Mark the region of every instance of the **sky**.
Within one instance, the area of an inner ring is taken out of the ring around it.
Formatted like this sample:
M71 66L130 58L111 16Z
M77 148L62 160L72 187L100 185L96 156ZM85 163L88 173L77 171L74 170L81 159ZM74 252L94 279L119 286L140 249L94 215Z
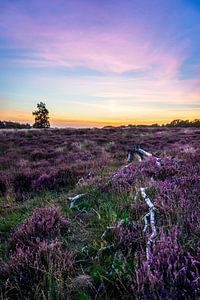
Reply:
M52 125L60 127L69 126L80 127L114 125L166 123L174 119L191 119L200 118L200 0L68 0L0 0L0 119L34 123L32 112L36 108L37 102L44 101L50 113L50 121Z

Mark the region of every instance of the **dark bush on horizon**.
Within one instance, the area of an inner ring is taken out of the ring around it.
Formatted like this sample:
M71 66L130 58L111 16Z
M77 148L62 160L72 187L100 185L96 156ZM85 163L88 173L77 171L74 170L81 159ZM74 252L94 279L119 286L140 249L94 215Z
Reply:
M30 129L31 127L31 125L27 123L26 124L22 124L17 122L9 121L0 121L0 129Z
M200 127L200 119L196 119L192 121L187 120L175 119L177 120L173 120L171 123L164 125L167 127Z

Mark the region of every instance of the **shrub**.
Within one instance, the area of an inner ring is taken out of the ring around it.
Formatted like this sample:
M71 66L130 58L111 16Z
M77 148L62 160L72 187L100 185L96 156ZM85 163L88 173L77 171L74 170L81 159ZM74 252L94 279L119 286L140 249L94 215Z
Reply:
M23 294L23 298L30 297L32 298L39 285L44 294L48 296L47 282L49 279L57 285L57 289L62 287L63 284L67 290L67 281L72 271L73 263L73 255L60 240L61 229L68 230L69 222L66 218L63 217L60 211L57 207L52 206L50 207L37 208L30 217L25 220L23 224L19 225L13 232L9 241L10 253L10 259L8 263L1 266L0 281L2 283L6 283L6 286L4 286L5 292L11 299L20 299Z
M6 182L7 180L6 176L2 171L0 174L0 196L4 196L5 195L7 190L7 186Z
M139 299L196 299L200 292L199 285L199 279L200 263L187 252L182 249L177 240L177 229L172 227L167 236L163 231L161 234L159 240L156 241L152 254L149 261L150 267L150 271L148 271L148 265L146 261L139 261L139 268L135 272L135 281L132 287Z
M30 192L32 189L32 184L33 176L29 170L28 171L24 170L25 171L20 171L14 174L13 179L13 188L15 193L22 192L20 193L26 192Z
M9 245L11 250L14 251L18 247L23 245L31 247L38 238L42 240L51 240L55 238L60 236L60 232L62 228L67 228L69 224L69 221L63 217L59 209L53 206L45 207L35 209L35 210L31 216L25 220L23 224L19 225L11 235Z
M26 296L30 299L34 296L37 288L40 284L40 288L47 297L48 295L48 285L47 284L48 280L52 281L54 285L57 285L57 289L65 285L65 289L67 289L67 281L73 269L73 262L74 260L72 252L68 251L60 241L56 239L51 241L45 241L38 238L29 248L23 245L17 248L11 255L9 263L2 268L0 277L3 282L6 282L6 293L11 297L8 299L21 299L21 295L23 295L23 300ZM62 297L63 295L63 288L62 290Z
M40 160L47 159L48 155L48 152L41 150L34 150L30 155L30 159L34 161Z
M142 227L143 227L141 223L133 222L128 221L128 222L121 223L120 226L116 226L112 229L113 235L114 233L113 239L118 249L119 249L126 255L134 255L134 254L140 247Z
M138 171L137 166L133 164L129 164L128 166L124 167L122 167L113 172L111 172L108 179L109 179L111 189L117 191L127 191L131 189L134 181L137 177Z
M153 177L154 179L163 180L170 178L177 174L179 170L179 166L177 162L174 160L168 157L161 160L161 164L159 166L157 163L155 158L154 157L150 157L141 163L141 168L140 170L143 175L144 176Z
M52 190L57 188L68 187L74 185L77 181L78 177L78 173L74 168L70 168L65 166L55 169L50 169L49 174L45 173L39 176L33 183L33 189L36 190L44 189L48 189Z

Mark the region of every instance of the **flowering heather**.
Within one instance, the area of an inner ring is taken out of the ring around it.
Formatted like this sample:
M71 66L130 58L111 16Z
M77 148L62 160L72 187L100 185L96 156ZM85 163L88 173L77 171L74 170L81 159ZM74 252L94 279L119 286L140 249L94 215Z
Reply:
M171 178L176 175L179 171L179 166L177 162L170 158L166 158L161 160L161 165L157 165L155 157L150 157L140 163L136 162L133 162L128 165L121 167L115 171L110 173L108 179L109 185L112 189L117 191L124 190L131 190L134 184L139 180L149 179L164 180L168 178Z
M5 290L11 298L17 298L22 294L27 297L31 296L34 292L35 288L50 276L55 282L57 277L63 280L67 280L72 269L74 259L72 252L66 249L66 248L60 240L60 234L62 229L68 232L69 221L63 217L58 208L51 206L53 207L45 207L36 209L31 216L15 229L11 236L9 243L10 251L10 261L2 266L0 279L6 282Z
M13 179L13 185L14 191L15 193L19 192L24 193L22 192L27 192L31 191L32 187L32 183L33 177L31 170L24 170L22 171L18 171L18 172L14 174Z
M50 240L54 239L59 236L62 229L68 230L69 222L66 218L63 217L60 211L57 207L52 206L49 206L36 209L30 217L25 220L23 224L19 225L11 235L9 244L12 251L21 245L26 246L30 246L35 243L36 239L46 240Z
M36 190L47 189L52 190L58 188L71 186L77 182L78 178L78 173L74 168L73 169L64 165L59 168L50 168L47 173L46 171L45 173L40 175L33 183L33 189ZM81 174L80 171L79 174Z
M113 239L112 242L114 242L116 246L116 249L120 249L124 254L125 255L134 255L134 253L138 250L140 250L141 244L142 239L143 241L143 237L141 234L143 228L143 224L140 223L142 222L132 222L128 221L130 222L122 222L119 227L117 223L112 230L113 235Z
M85 151L70 151L67 156L67 160L69 161L73 161L75 162L79 160L82 161L87 161L91 159L92 158L90 153Z
M137 178L138 170L138 166L133 163L130 164L124 167L121 167L115 171L110 173L108 179L107 179L109 184L108 185L112 190L119 191L123 191L130 190L132 187L134 182Z
M141 163L141 172L143 175L152 177L155 179L164 180L168 178L171 178L176 175L179 171L179 167L178 162L177 162L173 159L169 157L165 158L167 157L161 159L160 165L159 166L156 162L156 159L153 157L148 158L148 159Z
M164 299L199 299L200 295L199 287L200 229L200 156L199 145L200 130L196 128L142 128L128 127L94 129L60 129L38 130L7 132L0 132L0 192L1 210L0 231L2 241L0 267L0 295L6 299L117 299L142 299L147 300ZM138 144L146 151L160 158L159 164L152 155L141 161L127 162L127 150ZM157 236L149 246L149 256L145 253L152 230L148 204L139 191L141 187L145 187L145 192L154 207ZM70 215L70 222L62 214L57 206L47 206L35 209L31 215L20 225L28 210L49 200L59 204L63 211ZM78 200L76 208L70 210L70 203L67 199L68 195L76 196L78 194L88 195ZM26 202L15 202L15 200L27 200ZM148 225L147 229L144 233L144 224ZM36 193L42 189L44 193ZM84 281L85 280L80 286L80 279Z
M30 154L30 159L34 161L38 161L47 159L48 157L48 152L43 150L44 151L40 150L35 150L31 153Z
M177 240L177 228L171 228L166 235L162 230L158 239L155 243L150 259L150 269L148 272L148 266L146 261L140 260L138 268L135 273L135 281L132 287L134 291L138 296L137 299L195 299L198 297L200 290L200 263L188 252L181 247Z
M27 173L27 169L36 170L37 176L33 179L39 181L37 189L44 188L43 182L40 184L40 176L51 173L50 182L53 180L54 173L64 165L69 168L73 167L77 173L81 172L81 174L76 174L78 178L89 172L94 172L97 162L99 167L105 168L105 164L115 162L122 165L126 163L125 161L127 148L131 147L139 143L143 147L153 152L157 151L157 155L161 155L162 159L166 156L181 155L186 158L195 162L198 158L197 148L199 137L199 131L195 130L185 134L184 129L152 128L137 128L126 127L122 128L87 129L76 130L66 129L42 131L29 130L28 135L26 131L1 132L0 147L2 150L0 155L1 169L4 173L6 169L12 170L10 178L8 183L9 187L8 191L14 190L19 195L16 197L20 199L20 192L22 195L21 199L25 199L28 192L23 190L31 187L27 181L27 188L24 186L23 182L17 183L20 178L15 178L20 166L20 173ZM174 166L175 170L167 167L163 168L161 174L156 175L162 179L176 171L176 166ZM49 183L47 187L57 188L68 185L68 181L64 182L56 178L54 187ZM144 165L144 173L150 175L156 171L152 164L152 171L149 165L148 171ZM129 179L126 183L124 179L120 179L122 186L130 186ZM84 170L80 166L80 162L87 163ZM108 162L102 161L107 153ZM193 153L187 151L193 146ZM180 149L180 153L176 153L176 147ZM165 156L160 152L165 152ZM24 160L25 164L20 164ZM64 149L59 152L58 149ZM170 140L170 148L168 143Z

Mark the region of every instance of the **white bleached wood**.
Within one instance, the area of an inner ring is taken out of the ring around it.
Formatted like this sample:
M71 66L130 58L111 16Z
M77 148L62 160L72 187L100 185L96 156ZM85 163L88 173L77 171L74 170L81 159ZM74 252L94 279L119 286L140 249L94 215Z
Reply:
M149 208L149 212L144 216L144 221L145 225L143 231L143 232L147 232L146 231L148 227L148 219L146 218L150 217L150 221L151 231L152 231L150 236L148 239L146 247L146 257L148 262L150 255L151 246L154 240L157 235L157 233L155 223L155 216L154 209L155 209L153 204L150 199L147 195L145 191L145 188L140 188L141 194L146 203ZM150 265L147 266L150 268Z
M68 199L71 203L70 204L70 209L74 208L78 208L77 207L75 204L75 202L87 194L85 193L83 194L79 194L73 197L68 197Z

